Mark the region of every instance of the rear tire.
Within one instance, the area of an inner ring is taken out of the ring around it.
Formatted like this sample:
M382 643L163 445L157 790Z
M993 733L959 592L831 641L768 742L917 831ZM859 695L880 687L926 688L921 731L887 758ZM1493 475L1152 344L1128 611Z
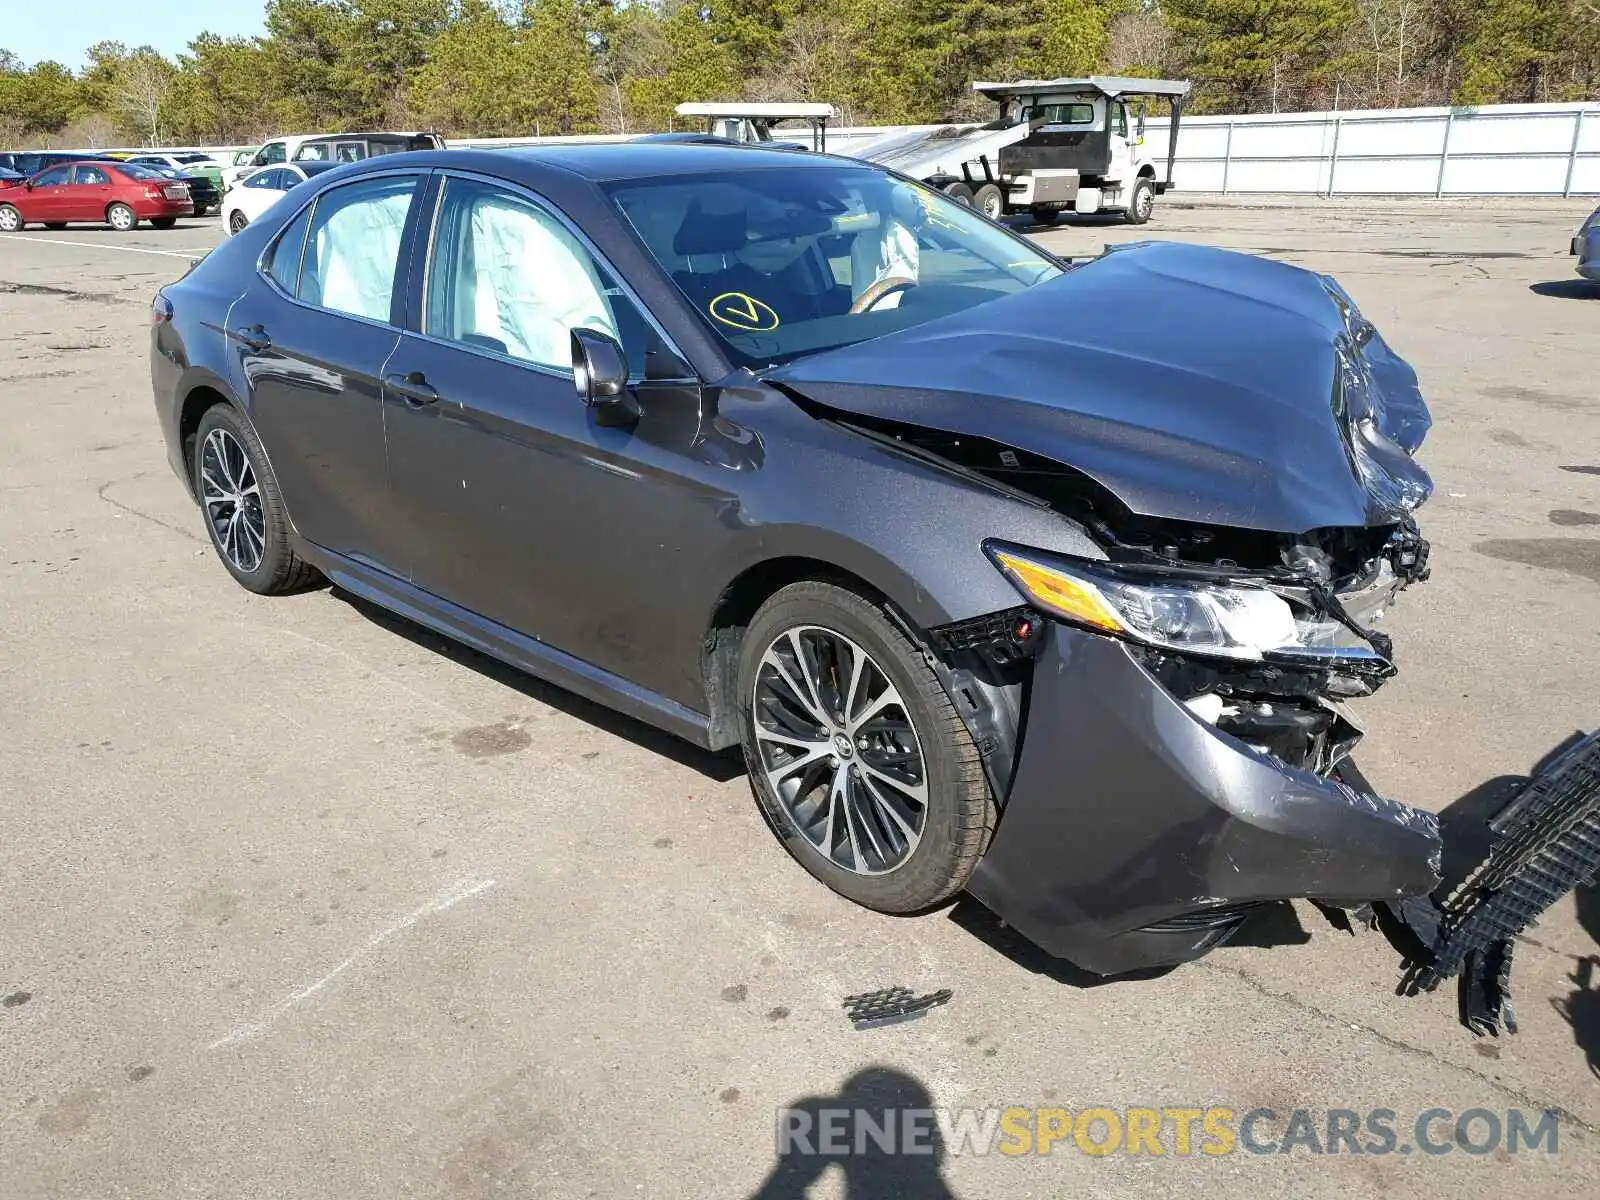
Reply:
M888 913L915 913L944 902L964 887L988 844L997 811L976 746L917 643L878 604L838 585L806 580L778 590L758 611L744 637L739 674L741 736L754 798L776 836L807 871L838 893L869 908ZM793 684L810 689L803 697Z
M1137 180L1124 215L1127 223L1140 226L1148 222L1153 212L1155 197L1154 182L1147 176L1141 176Z
M191 469L193 484L211 541L223 565L241 586L261 595L281 595L305 589L320 577L316 570L297 556L289 541L290 524L278 485L257 435L248 421L232 406L221 402L205 412L196 431Z
M106 211L106 221L115 230L119 232L129 232L135 229L139 223L136 213L127 205L119 202L110 204Z
M7 204L0 204L0 232L10 233L20 231L26 227L20 213L14 206Z
M1031 217L1035 224L1046 226L1056 225L1062 214L1061 209L1037 207L1029 210Z
M160 230L165 230L174 228L177 222L177 218L173 217L164 217L160 218L153 218L150 222L153 228Z
M234 210L228 216L228 227L231 234L236 235L242 232L248 225L248 218L240 210Z
M990 219L998 221L1006 212L1006 197L1004 191L995 183L986 183L977 188L974 194L973 205L977 210Z
M943 190L947 196L958 203L969 207L973 207L973 189L966 183L959 181L955 181L944 185Z

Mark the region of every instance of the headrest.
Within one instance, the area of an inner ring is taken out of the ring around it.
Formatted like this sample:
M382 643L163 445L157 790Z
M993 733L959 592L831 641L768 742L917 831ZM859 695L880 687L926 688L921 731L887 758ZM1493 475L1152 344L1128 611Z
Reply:
M697 201L692 202L674 237L673 247L676 254L686 256L728 253L743 249L747 243L748 213L742 208L732 212L706 212Z

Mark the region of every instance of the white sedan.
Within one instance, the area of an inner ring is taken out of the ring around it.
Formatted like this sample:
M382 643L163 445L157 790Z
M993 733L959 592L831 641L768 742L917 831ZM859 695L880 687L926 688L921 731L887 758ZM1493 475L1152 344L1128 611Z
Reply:
M227 236L237 234L274 204L288 191L312 176L345 165L337 162L303 161L260 168L229 186L223 196L221 206L222 223Z

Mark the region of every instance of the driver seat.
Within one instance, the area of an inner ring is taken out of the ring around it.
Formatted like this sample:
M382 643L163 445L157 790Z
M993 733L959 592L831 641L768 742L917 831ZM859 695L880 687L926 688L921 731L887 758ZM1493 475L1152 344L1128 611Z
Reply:
M748 244L748 213L743 207L730 212L707 211L697 198L692 201L673 239L673 251L684 261L684 269L672 272L672 278L682 291L702 307L719 295L728 292L742 292L760 298L769 283L767 277L733 257Z

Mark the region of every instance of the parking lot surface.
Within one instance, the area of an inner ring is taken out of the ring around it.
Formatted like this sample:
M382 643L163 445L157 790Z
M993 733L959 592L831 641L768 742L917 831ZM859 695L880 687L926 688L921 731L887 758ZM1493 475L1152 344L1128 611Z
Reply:
M167 466L148 387L146 307L154 290L218 237L213 220L161 231L76 230L0 237L0 959L0 1197L1025 1196L1472 1195L1514 1189L1545 1196L1593 1196L1600 1171L1600 986L1582 964L1600 953L1600 893L1565 900L1517 952L1518 1036L1484 1042L1457 1026L1454 993L1398 998L1399 958L1380 934L1339 932L1310 905L1251 924L1235 946L1156 978L1101 984L1027 950L970 904L912 920L878 916L831 895L789 859L762 825L735 757L701 754L326 589L282 600L248 595L216 564L196 511ZM1370 731L1357 757L1380 791L1435 811L1482 812L1557 742L1600 721L1600 402L1594 367L1600 292L1574 281L1566 248L1587 201L1162 203L1151 226L1066 224L1040 237L1056 253L1093 255L1104 242L1174 237L1255 251L1334 273L1420 376L1437 424L1421 455L1438 487L1423 515L1435 572L1390 614L1402 675L1356 712ZM1557 1153L1089 1155L1064 1142L1051 1155L866 1158L827 1169L775 1156L775 1110L833 1098L844 1105L1146 1107L1396 1110L1401 1128L1424 1109L1562 1110ZM844 995L895 984L955 994L921 1021L855 1033L839 1009Z

